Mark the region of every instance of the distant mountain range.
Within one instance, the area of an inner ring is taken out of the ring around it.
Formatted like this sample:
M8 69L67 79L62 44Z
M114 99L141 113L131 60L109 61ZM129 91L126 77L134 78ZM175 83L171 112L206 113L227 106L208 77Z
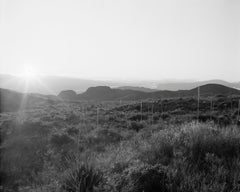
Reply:
M56 101L64 100L77 101L87 100L88 101L96 101L119 100L133 100L156 99L168 98L187 97L196 97L198 92L198 87L190 90L168 91L161 91L147 92L135 90L125 90L113 88L106 86L89 87L84 93L78 94L72 90L61 91L58 96L53 95L31 94L21 93L14 91L0 88L0 112L6 112L17 111L22 108L27 108L36 104L36 103ZM233 95L240 95L240 90L217 84L209 84L200 86L200 96L203 97L221 95L226 95L224 96Z
M26 82L23 78L19 76L7 75L0 74L0 88L9 89L20 92L37 93L44 94L57 95L60 91L65 90L72 90L78 93L81 93L85 91L90 87L102 86L106 86L123 90L130 90L146 92L154 92L158 90L167 90L171 91L182 90L189 90L202 85L209 84L219 84L238 89L240 89L240 82L234 82L232 83L220 80L215 80L194 82L188 82L176 81L172 82L154 81L112 81L108 80L104 81L96 80L90 80L77 78L73 78L57 76L41 76L35 79L30 82Z
M16 91L23 92L33 93L48 94L57 95L60 91L69 89L75 91L79 93L86 91L89 87L105 85L113 87L120 86L121 84L116 82L106 81L99 81L83 79L57 76L39 76L41 77L35 79L30 82L26 82L24 78L19 76L7 75L1 75L0 73L0 88L9 89Z
M130 100L151 99L169 98L184 97L190 97L197 96L198 90L198 88L196 88L189 90L170 91L166 90L161 91L147 92L132 90L113 89L109 87L105 86L99 86L97 87L92 87L88 89L87 90L87 91L81 94L77 94L77 93L71 90L67 91L62 91L59 95L60 98L67 100L93 100L97 101L112 100ZM200 86L200 94L202 97L220 95L240 95L240 90L217 84L206 84L208 85L204 85Z

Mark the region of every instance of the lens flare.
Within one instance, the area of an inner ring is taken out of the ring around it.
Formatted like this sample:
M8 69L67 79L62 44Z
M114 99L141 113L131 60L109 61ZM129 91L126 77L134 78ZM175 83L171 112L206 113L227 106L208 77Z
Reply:
M22 74L23 78L27 81L34 80L37 78L37 74L35 70L30 66L25 66L23 76Z

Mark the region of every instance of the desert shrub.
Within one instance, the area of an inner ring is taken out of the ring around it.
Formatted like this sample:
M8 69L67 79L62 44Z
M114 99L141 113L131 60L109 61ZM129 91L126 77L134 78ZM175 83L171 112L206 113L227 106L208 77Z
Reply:
M222 159L227 163L230 163L232 159L240 157L240 136L239 132L235 129L217 129L213 128L210 124L196 124L191 126L190 126L180 130L178 136L175 140L175 144L176 148L181 148L181 151L188 161L190 165L197 166L200 168L204 168L205 161L205 157L207 153L213 154Z
M199 119L198 117L199 122L205 122L216 119L214 116L210 115L204 115L206 114L203 115L199 115ZM194 119L197 119L197 117L194 117Z
M135 114L137 115L133 115L128 119L132 121L136 121L147 120L148 118L149 117L145 114Z
M65 145L67 145L73 143L74 141L71 137L66 134L54 134L51 136L50 143L51 143L53 147L60 148L64 146Z
M94 129L87 134L86 133L82 139L82 145L88 150L94 152L103 152L108 145L116 144L121 141L123 137L122 137L120 133L117 132L113 129L107 128L96 128L98 129Z
M76 127L71 127L67 129L67 134L71 135L72 136L80 134L79 133L79 129Z
M140 158L143 162L154 165L155 164L162 164L166 165L170 163L174 156L174 145L173 145L171 137L172 137L171 132L168 132L168 130L162 130L154 135L153 135L147 140L148 144L146 145L141 146L140 149L139 160Z
M156 123L160 118L160 113L154 113L153 118L153 122Z
M65 121L66 121L70 124L77 124L81 121L80 117L73 113L72 113L66 117Z
M175 162L175 164L168 168L168 174L170 183L169 187L170 191L181 192L190 192L194 191L205 192L217 192L221 191L223 192L234 191L238 192L240 188L239 181L240 177L239 160L235 161L232 161L232 168L227 168L222 165L222 159L217 157L212 154L206 154L205 160L208 163L209 169L205 169L201 171L193 168L189 169L188 164L183 158Z
M129 142L129 141L122 141L117 145L111 145L107 146L105 151L103 153L99 153L97 157L94 159L95 165L106 173L112 173L107 177L111 180L113 179L113 175L117 173L122 173L124 169L125 169L136 162L136 153L137 153L133 148L133 147ZM135 141L130 141L132 142L134 142Z
M114 173L121 173L129 166L129 162L115 162L112 167L111 172Z
M108 129L101 129L103 130L99 130L97 133L98 137L100 137L104 140L111 143L113 142L117 142L121 140L122 138L122 136L118 133L112 130Z
M240 128L240 119L238 120L237 121L237 126L239 126Z
M144 124L141 122L131 121L129 127L128 125L129 129L130 129L134 130L138 132L140 130L144 128Z
M217 122L219 125L224 127L231 124L231 118L227 115L222 115L218 117Z
M161 118L164 120L168 119L170 117L169 113L165 112L164 111L161 115Z
M91 166L85 163L78 163L71 167L64 172L62 180L62 189L67 192L91 192L96 191L95 189L99 187L103 184L104 178L103 180L103 175L100 171L96 170Z
M87 137L87 141L88 145L97 145L101 144L101 143L105 145L107 144L119 142L122 138L122 136L120 134L113 130L109 129L97 129L99 130L95 130Z
M153 165L155 166L147 165L137 165L139 166L134 166L129 168L124 171L122 175L119 176L116 180L116 188L118 191L125 192L143 192L141 191L148 192L157 192L162 191L167 192L168 190L168 177L166 173L166 168L161 165Z
M108 116L108 121L115 122L117 121L117 117L115 116Z
M212 124L205 124L192 123L188 124L184 124L177 128L173 127L155 132L146 140L139 141L139 147L138 159L142 162L149 164L153 166L157 164L168 165L167 173L169 177L169 182L168 189L171 191L181 192L190 191L188 192L197 191L202 191L200 192L210 191L214 192L221 191L238 191L239 187L240 175L239 165L240 161L240 131L235 127L228 127L228 129L219 129Z

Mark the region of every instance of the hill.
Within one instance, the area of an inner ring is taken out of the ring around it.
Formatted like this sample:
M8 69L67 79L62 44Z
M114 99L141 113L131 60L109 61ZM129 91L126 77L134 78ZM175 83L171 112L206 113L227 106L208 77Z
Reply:
M197 96L198 91L198 87L190 90L168 91L167 90L163 91L147 92L131 90L112 89L112 88L105 86L99 86L97 87L92 87L88 89L87 90L87 91L81 94L76 95L76 97L74 96L77 100L103 100L101 101L108 100L131 100L152 99L168 98L185 97L190 97ZM200 86L200 92L201 96L205 96L226 95L240 95L240 90L235 89L221 85L217 84L208 84L206 85ZM59 95L62 99L71 100L71 96L69 96L68 92L61 92Z
M67 90L65 91L61 91L59 95L58 95L61 99L66 100L77 100L77 93L75 91L71 90Z
M22 109L29 108L40 102L45 102L47 101L59 99L55 96L49 95L31 94L21 93L14 91L0 88L0 113L5 112L15 112Z
M170 90L174 91L181 90L189 90L194 88L200 86L208 84L218 84L233 88L240 89L240 82L236 82L232 83L226 81L220 80L210 80L208 81L187 82L166 82L158 83L157 88L159 90Z
M240 92L240 90L232 88L218 84L206 84L208 85L204 85L200 86L200 92L202 96L221 95L238 95ZM195 88L189 91L193 93L193 94L196 93L198 88Z
M14 91L12 91L5 89L0 89L0 112L3 112L16 111L20 109L23 98L24 98L24 94L19 93Z

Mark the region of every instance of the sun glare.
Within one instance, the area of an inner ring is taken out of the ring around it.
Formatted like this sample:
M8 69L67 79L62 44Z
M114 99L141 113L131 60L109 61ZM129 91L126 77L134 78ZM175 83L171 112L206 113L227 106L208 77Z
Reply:
M22 75L23 78L27 81L31 81L36 79L37 78L37 74L35 70L30 66L25 66L24 71Z
M23 73L22 71L21 77L24 82L24 92L29 92L29 91L37 88L38 84L39 81L38 76L35 69L28 65L25 65L24 68Z

